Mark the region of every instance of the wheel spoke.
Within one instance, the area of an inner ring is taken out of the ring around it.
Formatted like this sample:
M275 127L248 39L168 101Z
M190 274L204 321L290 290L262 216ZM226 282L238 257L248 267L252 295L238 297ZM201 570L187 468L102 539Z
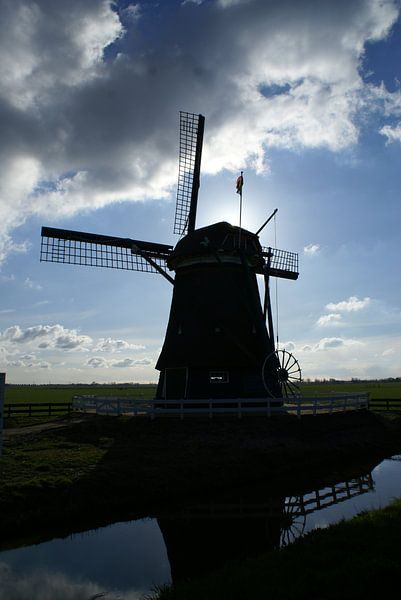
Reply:
M283 382L284 386L285 386L286 396L287 398L290 397L291 393L291 390L287 384L287 382Z
M282 368L287 369L288 362L292 359L290 358L294 358L293 357L290 353L288 353L289 355L286 363L284 367ZM283 364L284 362L284 356L285 356L283 353ZM283 352L285 352L284 350Z
M293 368L294 366L298 364L296 359L292 355L293 361L288 367L287 365L287 370L289 370Z
M291 390L293 389L297 392L299 391L298 386L294 383L290 381L287 382Z
M287 382L292 395L295 396L297 395L298 389L294 384L289 381Z

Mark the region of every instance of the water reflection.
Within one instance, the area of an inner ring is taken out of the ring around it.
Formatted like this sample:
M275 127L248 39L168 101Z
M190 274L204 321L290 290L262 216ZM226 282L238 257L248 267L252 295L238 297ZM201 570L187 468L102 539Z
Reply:
M188 507L178 513L157 518L166 545L173 583L189 579L222 566L228 562L239 561L277 549L292 542L305 532L308 516L315 512L352 499L373 490L375 486L370 472L361 476L302 494L284 497L274 496L261 497L260 490L250 490L238 496L236 500L213 501Z
M6 600L93 600L102 598L104 600L139 600L143 597L143 593L134 591L123 594L117 591L114 592L106 591L96 583L87 581L83 582L74 580L61 573L56 573L43 569L38 569L32 572L17 575L6 563L0 562L0 598Z
M301 489L286 480L283 490L267 485L232 491L172 512L160 513L154 518L116 524L85 533L0 553L0 599L15 600L86 600L103 597L107 600L137 600L160 584L190 579L208 571L214 570L229 562L237 562L282 547L308 531L351 517L362 511L386 505L394 498L401 496L401 456L396 456L377 465L366 466L348 476L334 475L315 480L313 485L305 483Z
M145 519L129 523L119 523L96 530L74 535L66 539L56 539L51 541L0 553L0 563L4 569L0 573L0 600L14 597L8 593L14 586L17 591L15 598L34 600L75 599L85 600L103 592L105 600L135 600L153 589L154 585L170 582L170 569L164 542L155 519ZM24 597L25 588L32 592ZM57 595L51 593L57 589Z

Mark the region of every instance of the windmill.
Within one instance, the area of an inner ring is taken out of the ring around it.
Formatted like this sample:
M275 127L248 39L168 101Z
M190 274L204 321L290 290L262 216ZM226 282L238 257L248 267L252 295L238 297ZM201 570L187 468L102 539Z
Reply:
M196 230L196 219L204 125L205 120L202 115L180 112L180 133L179 170L174 230L181 237L175 247L160 243L45 227L42 228L41 261L129 270L161 274L173 287L173 296L165 339L156 367L160 372L156 399L257 398L292 396L297 394L301 373L298 363L291 353L275 348L269 284L271 276L295 280L298 278L298 254L261 245L258 236L273 215L254 233L222 221ZM265 290L262 308L256 274L264 276Z

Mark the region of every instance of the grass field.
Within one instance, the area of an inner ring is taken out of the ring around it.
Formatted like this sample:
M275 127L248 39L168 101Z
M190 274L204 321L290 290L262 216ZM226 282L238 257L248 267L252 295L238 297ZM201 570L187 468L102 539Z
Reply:
M127 396L140 399L153 399L157 387L148 385L132 387L106 386L67 387L44 385L21 386L15 385L6 385L5 403L50 402L71 402L74 395L96 395ZM401 399L401 382L375 382L366 383L354 382L337 383L333 382L321 383L303 383L301 389L303 396L327 395L354 392L368 392L371 398L396 399Z
M71 402L74 395L125 396L141 399L141 400L154 398L156 386L121 387L115 386L87 386L82 388L74 386L66 387L43 385L22 386L14 385L7 385L5 395L5 403L16 403L41 402L45 403L54 402Z
M375 382L350 382L338 383L334 382L318 383L302 383L302 396L308 396L337 394L353 392L353 393L368 392L372 400L377 398L384 399L401 399L401 381L387 382L373 381Z

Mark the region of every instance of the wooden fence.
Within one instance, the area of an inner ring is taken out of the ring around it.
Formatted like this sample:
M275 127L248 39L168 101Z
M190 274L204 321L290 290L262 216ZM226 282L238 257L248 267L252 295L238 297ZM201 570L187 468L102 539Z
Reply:
M401 399L371 399L369 403L369 409L376 412L382 411L401 412Z
M368 409L369 395L365 392L332 396L288 399L249 398L225 399L195 399L138 401L127 398L100 397L92 396L73 396L73 409L82 412L93 412L97 414L147 416L153 419L157 417L177 417L202 416L211 418L221 415L232 415L241 418L245 416L257 415L270 417L275 414L293 414L300 418L304 415L330 414L352 410ZM277 406L278 401L284 402L281 406Z
M111 415L149 416L153 418L160 416L177 416L181 418L188 416L195 415L212 417L225 414L235 415L239 417L255 414L267 416L279 413L293 414L299 417L303 415L331 414L350 410L369 409L376 412L381 411L401 412L401 399L369 399L366 393L352 393L333 396L302 397L291 399L283 399L283 406L274 406L273 402L266 399L221 399L199 400L147 400L140 400L124 396L120 397L100 396L74 396L72 402L28 403L10 403L4 404L3 417L7 418L19 416L53 416L68 413L75 411Z
M68 413L72 412L73 405L72 402L53 402L49 403L10 403L4 405L4 418L8 418L18 416L25 416L29 417L36 416L49 416L58 415L64 413Z

